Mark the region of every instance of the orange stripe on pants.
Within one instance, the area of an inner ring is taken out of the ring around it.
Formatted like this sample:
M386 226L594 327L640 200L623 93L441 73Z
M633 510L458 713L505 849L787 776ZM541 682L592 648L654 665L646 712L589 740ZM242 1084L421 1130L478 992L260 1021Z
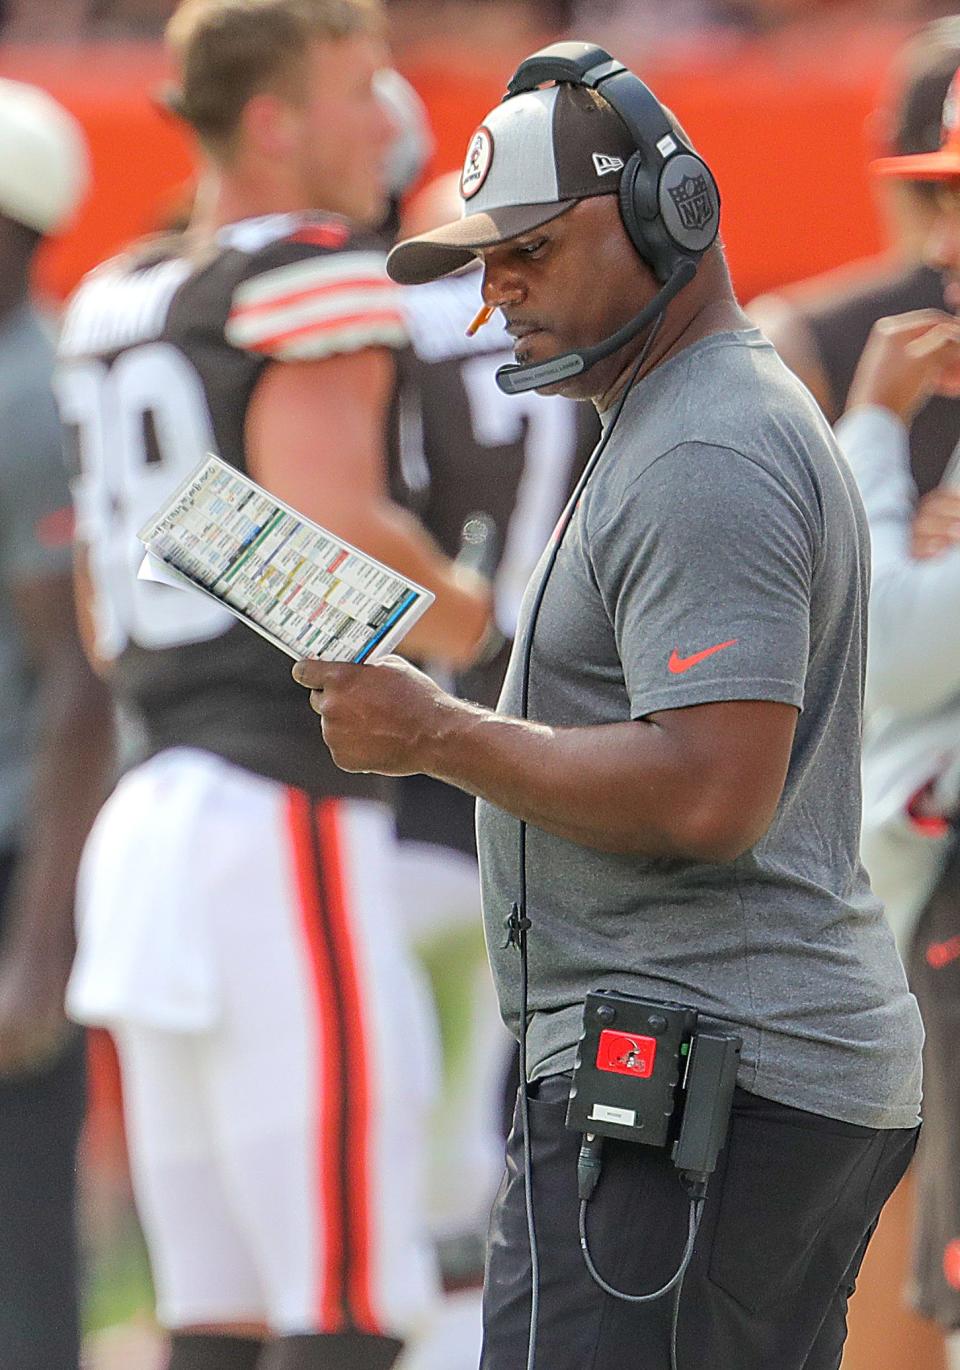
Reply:
M317 1296L318 1327L325 1332L341 1332L347 1326L343 1263L344 1247L342 1177L340 1164L342 1132L345 1125L343 1072L347 1067L343 1028L334 994L335 972L326 931L312 801L307 794L292 789L288 790L288 820L298 889L301 926L308 954L318 1020L318 1092L316 1152L319 1201L323 1217L322 1249L318 1253L320 1280Z
M347 1097L347 1192L350 1229L349 1301L358 1330L382 1335L382 1326L374 1315L370 1273L370 1152L368 1084L369 1056L356 953L344 884L345 867L339 803L328 799L319 805L318 824L327 913L331 929L343 1001L350 1079Z

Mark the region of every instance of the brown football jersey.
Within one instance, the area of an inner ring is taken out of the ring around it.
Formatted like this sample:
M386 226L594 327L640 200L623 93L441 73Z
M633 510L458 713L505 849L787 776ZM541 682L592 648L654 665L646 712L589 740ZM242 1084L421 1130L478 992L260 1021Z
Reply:
M251 396L266 365L317 359L370 346L400 347L406 338L396 288L386 276L383 251L375 239L357 235L341 220L301 215L273 215L229 225L202 255L191 255L184 238L158 239L103 265L82 282L68 306L60 345L57 393L75 464L74 487L79 539L87 546L99 653L110 662L110 680L120 700L142 720L149 754L177 746L201 747L249 770L320 795L373 795L382 789L377 778L345 775L333 765L303 691L292 682L289 659L209 599L137 579L143 551L136 533L211 450L245 471L244 425Z

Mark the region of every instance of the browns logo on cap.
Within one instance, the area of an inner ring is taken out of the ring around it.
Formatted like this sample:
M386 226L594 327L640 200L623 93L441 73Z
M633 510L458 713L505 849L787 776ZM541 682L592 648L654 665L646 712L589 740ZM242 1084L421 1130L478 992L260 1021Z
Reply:
M489 172L492 162L494 150L493 138L489 130L482 124L474 134L469 144L460 181L460 193L464 200L470 199L480 191Z
M470 139L461 177L462 218L396 245L387 262L392 278L404 284L422 283L459 269L473 260L476 249L509 240L557 217L582 198L617 193L622 171L635 149L633 138L618 114L598 94L583 87L565 83L512 96L492 110Z

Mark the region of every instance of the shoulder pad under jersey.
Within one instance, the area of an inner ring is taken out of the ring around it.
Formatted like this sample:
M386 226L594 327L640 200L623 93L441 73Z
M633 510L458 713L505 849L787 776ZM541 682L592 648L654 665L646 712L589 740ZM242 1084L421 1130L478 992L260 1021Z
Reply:
M399 288L386 276L386 254L376 238L356 234L340 220L308 220L292 232L264 246L251 255L248 270L234 291L225 330L227 341L236 348L280 360L315 360L372 346L402 347L406 341L406 331L399 301Z

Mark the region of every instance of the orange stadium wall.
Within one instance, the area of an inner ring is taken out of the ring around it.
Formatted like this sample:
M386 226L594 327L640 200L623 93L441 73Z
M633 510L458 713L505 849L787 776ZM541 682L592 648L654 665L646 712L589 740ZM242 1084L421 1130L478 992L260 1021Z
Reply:
M865 167L871 151L866 125L891 55L903 34L886 31L835 42L829 59L803 45L783 49L752 45L717 53L696 49L669 64L634 61L669 104L679 111L692 137L715 169L724 197L724 237L741 299L879 250L883 239ZM47 88L79 117L91 140L94 190L71 230L43 255L40 282L51 295L62 298L83 272L130 239L161 222L189 185L192 163L189 141L174 119L159 110L153 97L169 74L157 46L110 45L85 48L9 48L0 50L0 75L35 82ZM451 50L448 43L442 52L423 48L400 63L430 108L438 140L432 171L458 166L469 133L498 98L518 52Z
M902 31L871 32L833 41L828 53L803 46L697 50L667 64L635 58L633 63L680 114L692 138L714 168L724 196L724 236L737 289L742 299L879 251L884 241L865 166L872 152L867 123ZM169 74L157 46L77 48L0 48L0 75L45 86L79 118L91 140L94 180L92 193L70 231L44 251L39 271L41 288L61 299L87 270L134 237L159 225L189 195L193 164L189 141L176 121L159 110L153 97ZM884 1216L851 1311L851 1336L843 1370L943 1370L939 1340L931 1328L906 1314L902 1306L911 1201L903 1188ZM469 133L500 96L506 76L523 53L445 47L442 51L424 48L399 63L425 99L435 125L437 148L430 171L458 167ZM93 1139L105 1151L118 1134L115 1117L116 1087L102 1037L96 1036Z

